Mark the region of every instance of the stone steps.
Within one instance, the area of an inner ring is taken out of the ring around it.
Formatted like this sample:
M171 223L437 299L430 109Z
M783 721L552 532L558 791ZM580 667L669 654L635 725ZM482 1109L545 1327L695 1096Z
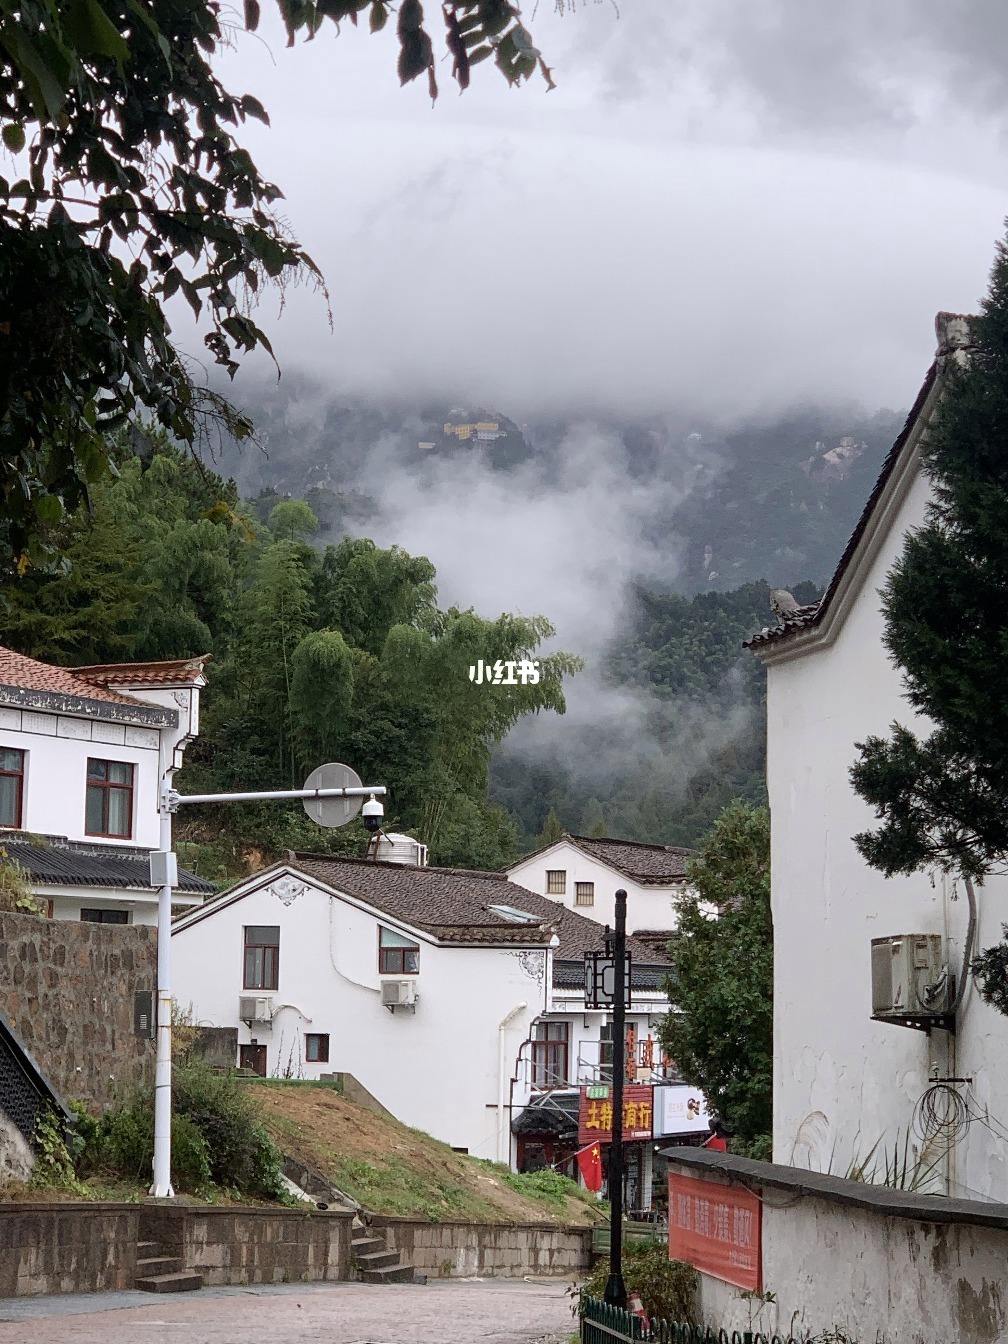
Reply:
M181 1259L155 1241L138 1241L137 1248L136 1275L133 1286L138 1290L156 1293L173 1293L200 1290L203 1286L203 1275L183 1267Z
M367 1283L401 1283L426 1282L426 1278L417 1276L412 1266L404 1263L399 1253L388 1249L385 1239L369 1234L367 1227L359 1218L355 1218L352 1229L351 1253L361 1281Z

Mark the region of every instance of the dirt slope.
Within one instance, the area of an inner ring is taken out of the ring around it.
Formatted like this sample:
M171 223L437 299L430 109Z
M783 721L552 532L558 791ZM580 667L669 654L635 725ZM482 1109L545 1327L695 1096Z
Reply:
M501 1167L460 1154L429 1136L353 1104L331 1087L265 1082L254 1084L254 1094L266 1124L282 1151L310 1166L373 1212L421 1217L437 1221L457 1219L492 1222L550 1222L588 1225L600 1220L593 1196L550 1172L518 1177Z

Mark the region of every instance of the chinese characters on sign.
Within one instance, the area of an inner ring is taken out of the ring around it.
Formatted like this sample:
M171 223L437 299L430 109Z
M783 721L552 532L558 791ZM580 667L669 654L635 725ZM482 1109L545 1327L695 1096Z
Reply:
M758 1293L762 1291L761 1224L760 1197L748 1190L669 1172L669 1258L688 1262L698 1270L748 1291Z
M476 685L534 685L540 683L540 666L537 660L523 658L519 660L497 660L491 663L479 659L476 664L469 667L469 680Z
M610 1086L581 1087L579 1117L579 1143L584 1144L594 1142L611 1143L613 1110ZM623 1136L625 1140L651 1139L652 1133L653 1089L646 1085L629 1085L624 1088L623 1109Z

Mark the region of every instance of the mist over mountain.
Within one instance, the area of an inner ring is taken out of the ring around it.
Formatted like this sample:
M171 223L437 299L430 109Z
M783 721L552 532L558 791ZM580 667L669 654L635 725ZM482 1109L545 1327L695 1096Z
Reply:
M226 448L219 463L264 518L280 497L306 498L320 520L322 540L361 535L429 557L436 565L441 601L493 616L503 610L546 615L557 629L555 645L585 658L585 669L569 683L567 715L540 715L519 725L499 749L492 765L492 794L517 816L525 843L539 832L551 807L566 827L683 843L695 840L728 797L763 795L763 672L740 642L770 618L767 585L797 587L809 601L828 579L903 417L894 412L811 406L723 429L683 416L570 415L523 418L522 409L443 401L368 401L332 396L311 377L296 374L276 384L239 388L239 399L257 425L262 447Z

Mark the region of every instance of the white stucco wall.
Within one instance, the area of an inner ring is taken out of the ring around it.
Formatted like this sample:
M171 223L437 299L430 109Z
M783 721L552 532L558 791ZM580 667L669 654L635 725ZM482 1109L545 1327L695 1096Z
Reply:
M96 844L133 844L156 847L158 835L157 792L160 733L154 728L108 723L77 717L0 707L0 746L26 751L26 761L21 828L32 833L59 835ZM85 835L85 798L87 762L90 757L134 764L133 835L127 839L111 840Z
M912 1218L885 1216L873 1211L777 1189L765 1189L762 1213L763 1293L775 1296L764 1303L709 1275L700 1274L700 1309L704 1323L727 1332L753 1330L799 1340L843 1340L890 1344L1003 1344L1008 1340L1008 1303L1004 1290L1008 1230L961 1223L934 1223Z
M531 891L555 901L598 923L613 925L615 921L615 891L623 887L627 892L627 932L639 929L673 930L676 926L674 896L679 887L642 886L605 864L589 856L569 842L561 841L550 849L518 863L507 871L509 879ZM563 896L553 896L547 890L546 870L566 870L566 889ZM576 905L576 882L590 882L595 885L593 906Z
M865 1153L877 1139L902 1142L934 1064L941 1074L972 1078L975 1101L1008 1127L1008 1071L1005 1067L1008 1024L968 988L957 1039L937 1030L930 1034L871 1021L870 939L887 935L919 932L948 934L952 969L961 965L967 911L965 899L951 900L942 883L923 873L888 880L865 864L850 837L876 823L871 809L853 792L847 775L859 742L871 734L886 734L894 718L910 726L916 718L901 694L901 679L882 646L883 623L878 592L902 546L904 532L922 521L928 494L927 481L917 476L833 646L768 667L768 788L772 820L772 896L775 936L774 1079L774 1160L826 1170L831 1160L841 1175L856 1152ZM953 1194L1008 1199L1008 1143L974 1123L946 1173ZM981 891L977 948L999 941L1001 920L1008 917L1004 880L994 879Z
M274 870L263 880L246 884L247 896L173 933L175 1000L202 1024L238 1028L240 1045L255 1039L267 1046L267 1073L309 1078L335 1071L348 1071L400 1120L481 1157L497 1158L501 1022L513 1013L503 1034L505 1085L510 1080L519 1045L544 1007L549 958L545 950L448 947L415 933L421 951L416 1012L398 1008L394 1014L381 1004L378 968L378 926L409 934L413 930L348 898L328 895L296 873L287 874L301 891L285 906L277 894L281 874ZM249 1027L238 1019L239 997L264 992L243 989L243 928L247 925L280 926L279 976L273 1024ZM305 1032L329 1034L329 1063L314 1064L304 1060ZM510 1150L506 1111L504 1161Z

